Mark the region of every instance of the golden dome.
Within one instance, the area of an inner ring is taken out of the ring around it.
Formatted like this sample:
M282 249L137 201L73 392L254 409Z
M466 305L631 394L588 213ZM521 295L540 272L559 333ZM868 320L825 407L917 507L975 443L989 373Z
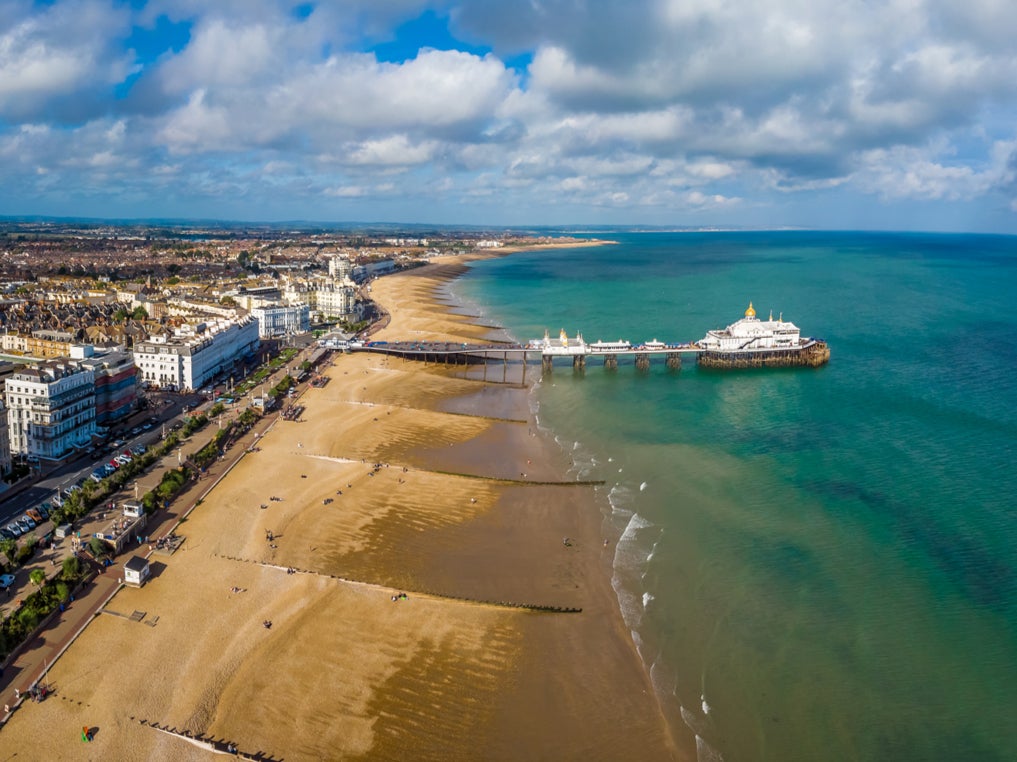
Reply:
M750 318L756 316L756 312L753 307L751 300L749 306L745 312L745 317Z

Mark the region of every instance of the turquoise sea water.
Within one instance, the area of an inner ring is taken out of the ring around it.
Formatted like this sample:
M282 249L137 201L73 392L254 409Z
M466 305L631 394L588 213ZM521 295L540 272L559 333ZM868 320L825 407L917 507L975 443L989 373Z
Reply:
M608 481L601 497L608 530L616 534L615 586L628 623L672 722L696 732L701 760L1017 760L1017 380L1017 239L1007 237L841 233L617 233L617 246L526 253L480 263L454 288L521 340L578 329L586 339L690 341L740 318L751 299L761 317L778 313L831 344L832 363L821 369L706 372L687 360L677 376L656 363L646 375L625 364L612 373L591 362L583 376L560 366L536 390L541 420L573 454L578 472Z

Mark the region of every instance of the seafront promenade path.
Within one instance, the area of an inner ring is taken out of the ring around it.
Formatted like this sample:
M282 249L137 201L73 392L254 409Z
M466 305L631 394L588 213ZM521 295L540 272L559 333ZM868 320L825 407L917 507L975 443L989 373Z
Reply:
M3 726L14 711L30 708L32 702L28 692L120 589L124 563L134 555L150 556L152 551L131 542L110 567L103 569L96 564L97 575L82 588L66 606L65 611L55 613L51 621L36 634L4 668L0 680L0 739ZM169 534L178 524L248 452L251 447L280 419L280 411L276 410L262 417L251 430L235 441L223 459L215 461L200 477L174 499L169 507L158 511L151 518L145 530L148 537L155 539ZM137 480L145 491L158 484L166 470L177 467L177 454L170 453ZM70 542L63 542L49 550L39 560L44 568L59 570L63 559L71 554ZM299 385L296 395L300 394L308 387L306 382ZM122 494L113 499L118 502L133 496ZM214 422L201 435L214 431ZM53 690L60 692L57 684Z

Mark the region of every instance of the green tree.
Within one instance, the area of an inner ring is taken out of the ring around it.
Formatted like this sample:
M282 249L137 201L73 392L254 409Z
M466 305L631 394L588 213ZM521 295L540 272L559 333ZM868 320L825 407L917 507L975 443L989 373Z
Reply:
M77 579L81 572L81 564L79 559L75 556L70 556L65 558L62 564L62 577L66 580L72 580Z
M34 535L30 535L24 539L24 544L20 546L16 554L15 563L22 564L31 558L34 553L38 539Z
M41 589L46 580L46 574L43 568L37 568L32 570L29 576L31 582Z
M144 307L140 305L133 310L131 317L135 320L143 320L147 319L149 315Z
M108 547L102 540L94 536L89 540L89 547L93 555L97 559L106 555L108 551Z
M16 540L9 538L2 538L0 541L0 550L8 559L9 563L14 564L18 549L18 544Z

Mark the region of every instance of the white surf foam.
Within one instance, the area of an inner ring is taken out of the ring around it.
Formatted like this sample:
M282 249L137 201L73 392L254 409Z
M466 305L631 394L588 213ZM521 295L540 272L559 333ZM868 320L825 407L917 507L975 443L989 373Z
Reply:
M645 481L641 483L639 487L640 491L645 491L648 485L649 484Z
M719 751L710 746L700 735L696 735L697 753L697 762L723 762L723 758Z
M645 609L642 581L646 566L648 551L651 545L647 538L640 535L647 530L656 529L655 525L633 511L625 528L615 546L613 565L612 585L616 593L625 623L630 630L637 630Z

